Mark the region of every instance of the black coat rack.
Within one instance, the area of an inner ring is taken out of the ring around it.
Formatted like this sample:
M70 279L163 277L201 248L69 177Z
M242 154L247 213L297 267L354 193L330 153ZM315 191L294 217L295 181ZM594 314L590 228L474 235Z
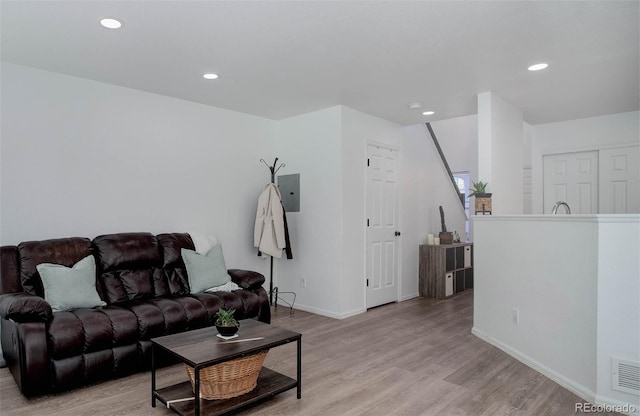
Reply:
M286 165L283 163L276 167L278 160L277 156L274 161L271 167L263 158L259 160L268 167L271 173L271 184L275 184L275 175L280 169ZM273 256L270 256L270 279L269 294L270 304L273 305L273 298L274 290L277 294L278 288L273 288L273 267L274 263Z

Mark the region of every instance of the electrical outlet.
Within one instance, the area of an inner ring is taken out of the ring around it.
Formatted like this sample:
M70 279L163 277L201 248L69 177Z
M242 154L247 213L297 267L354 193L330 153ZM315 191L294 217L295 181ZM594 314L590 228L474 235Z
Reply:
M302 277L304 278L301 278L299 283L301 288L306 288L306 278Z
M519 309L514 308L513 310L512 308L512 322L517 325L518 323L519 325Z

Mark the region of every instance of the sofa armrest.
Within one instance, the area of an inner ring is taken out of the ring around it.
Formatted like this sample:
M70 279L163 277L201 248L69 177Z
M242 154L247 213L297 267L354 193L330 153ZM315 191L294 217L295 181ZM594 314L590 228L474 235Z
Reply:
M52 308L46 300L40 297L21 293L0 294L0 317L17 322L49 322L52 318Z
M28 397L45 394L50 391L52 382L51 375L50 361L48 353L46 329L47 324L43 322L27 322L21 323L11 320L2 320L1 333L2 352L9 368L22 394Z
M265 277L261 274L257 272L253 271L237 269L229 269L228 272L231 277L232 281L242 288L250 290L260 287L265 283Z

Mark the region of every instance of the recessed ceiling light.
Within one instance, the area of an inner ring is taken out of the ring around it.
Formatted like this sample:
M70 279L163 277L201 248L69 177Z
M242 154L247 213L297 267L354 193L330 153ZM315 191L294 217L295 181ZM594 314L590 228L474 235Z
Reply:
M416 109L420 109L421 107L421 103L419 103L415 102L417 103L412 103L409 105L409 109L413 110Z
M529 66L528 69L530 71L537 71L545 69L549 66L548 65L547 63L540 63Z
M426 111L422 113L422 114L426 116L435 114L435 112L433 111Z
M217 74L213 73L205 73L204 75L203 73L203 78L211 80L216 79L219 77Z
M121 27L122 27L122 23L119 21L115 19L111 18L104 18L100 20L100 23L103 27L111 29L117 29Z

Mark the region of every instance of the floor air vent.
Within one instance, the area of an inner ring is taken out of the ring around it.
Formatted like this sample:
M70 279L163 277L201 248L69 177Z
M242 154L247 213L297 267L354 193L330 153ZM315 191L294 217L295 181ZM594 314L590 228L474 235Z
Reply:
M612 356L612 371L613 389L622 392L636 394L640 393L640 363L619 359Z

